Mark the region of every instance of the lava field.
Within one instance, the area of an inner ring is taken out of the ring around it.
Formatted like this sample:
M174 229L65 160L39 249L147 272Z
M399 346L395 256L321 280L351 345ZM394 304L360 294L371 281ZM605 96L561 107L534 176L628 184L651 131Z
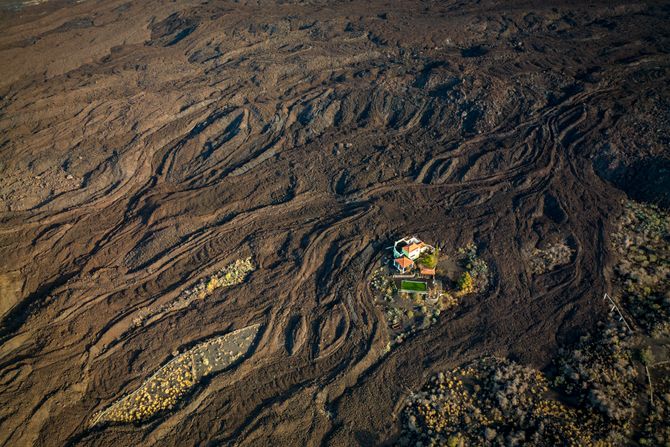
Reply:
M662 1L343 1L53 1L45 2L0 2L0 299L0 445L91 446L151 445L340 446L394 444L400 434L403 406L434 374L493 355L542 370L559 351L610 314L602 294L612 293L615 223L628 199L670 207L670 4ZM449 250L475 242L491 276L487 289L468 295L426 329L389 348L389 328L369 286L373 274L388 256L392 240L413 234ZM93 417L131 393L172 360L215 338L252 325L259 330L242 361L204 378L172 407L143 422L90 424ZM247 258L251 267L222 286L227 267ZM539 266L528 256L553 250L563 258Z

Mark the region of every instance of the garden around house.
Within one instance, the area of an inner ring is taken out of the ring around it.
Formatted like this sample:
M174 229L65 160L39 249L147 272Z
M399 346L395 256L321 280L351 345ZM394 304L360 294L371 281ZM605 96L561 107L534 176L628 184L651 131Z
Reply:
M392 248L393 260L386 260L372 274L370 285L376 303L382 310L388 325L390 344L399 344L416 332L423 330L435 324L443 313L456 307L460 298L485 291L490 283L490 274L488 264L480 257L478 247L472 242L446 255L439 248L429 245L415 237L407 237L395 242Z

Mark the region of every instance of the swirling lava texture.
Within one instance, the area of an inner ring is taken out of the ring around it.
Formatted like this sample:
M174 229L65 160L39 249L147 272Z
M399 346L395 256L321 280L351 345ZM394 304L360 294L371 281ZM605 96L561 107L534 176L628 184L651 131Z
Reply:
M434 373L490 353L542 367L561 343L593 325L607 311L600 299L608 287L609 235L625 194L667 204L668 170L659 169L654 179L629 171L642 163L667 163L670 12L666 2L480 1L223 2L91 0L77 3L56 1L0 13L0 119L0 445L371 445L393 439L403 398ZM382 312L374 304L366 282L391 239L412 233L443 247L457 247L475 239L495 276L487 293L469 297L437 323L385 354L388 335ZM262 325L252 353L236 367L211 377L177 408L145 423L90 427L90 417L137 388L175 355L202 341L253 324ZM249 256L257 267L242 285L220 289L184 307L169 307L181 293L236 260ZM575 254L569 263L547 274L533 276L523 253L550 240L567 240ZM132 321L157 309L173 309L139 326Z

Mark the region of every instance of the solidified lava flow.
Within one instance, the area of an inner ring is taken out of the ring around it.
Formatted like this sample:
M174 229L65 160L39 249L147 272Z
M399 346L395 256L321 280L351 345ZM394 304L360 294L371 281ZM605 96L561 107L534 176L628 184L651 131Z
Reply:
M545 369L562 345L572 343L610 312L602 294L611 290L614 256L610 242L626 198L670 207L670 7L667 2L577 1L268 1L53 1L41 2L0 1L0 283L0 445L336 445L375 445L397 442L404 401L434 374L490 355ZM487 269L487 287L465 296L426 327L391 347L389 325L369 286L373 273L388 261L392 241L415 234L449 254L472 243ZM142 386L156 371L205 342L246 327L260 328L257 337L226 355L246 357L194 383L159 416L140 423L90 424L93 417ZM540 262L528 256L554 256Z

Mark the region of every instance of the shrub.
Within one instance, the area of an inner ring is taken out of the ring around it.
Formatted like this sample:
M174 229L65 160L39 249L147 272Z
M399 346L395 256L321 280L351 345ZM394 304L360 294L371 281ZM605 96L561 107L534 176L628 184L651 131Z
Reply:
M212 293L215 289L219 287L219 280L216 276L212 276L209 280L207 284L206 289L208 293Z
M622 305L635 317L636 321L647 334L663 336L670 334L670 326L666 324L670 319L670 300L663 300L663 296L670 292L670 278L667 274L667 267L670 263L670 253L667 242L670 237L670 215L652 205L624 202L624 213L619 219L617 231L612 236L612 244L618 259L614 270L618 284L623 289Z
M465 271L460 277L458 281L458 289L463 293L469 293L473 291L474 287L474 283L470 272Z
M472 280L475 284L469 289L465 291L461 289L461 292L466 293L474 292L475 290L482 291L487 288L490 280L489 273L489 267L485 260L477 255L477 246L472 242L467 245L459 249L458 252L462 257L459 261L460 265L468 272Z
M431 378L423 389L409 397L403 412L404 428L403 435L410 439L409 445L445 445L450 446L473 445L564 445L593 446L596 435L594 428L584 421L580 412L563 405L560 401L546 398L547 386L546 378L541 372L506 360L488 357L451 371L439 373Z
M640 360L643 364L648 366L654 363L655 359L652 351L650 347L646 347L640 350L639 349L638 355Z
M450 447L460 447L464 445L464 442L460 434L456 434L451 436L450 436L447 441L447 446Z

